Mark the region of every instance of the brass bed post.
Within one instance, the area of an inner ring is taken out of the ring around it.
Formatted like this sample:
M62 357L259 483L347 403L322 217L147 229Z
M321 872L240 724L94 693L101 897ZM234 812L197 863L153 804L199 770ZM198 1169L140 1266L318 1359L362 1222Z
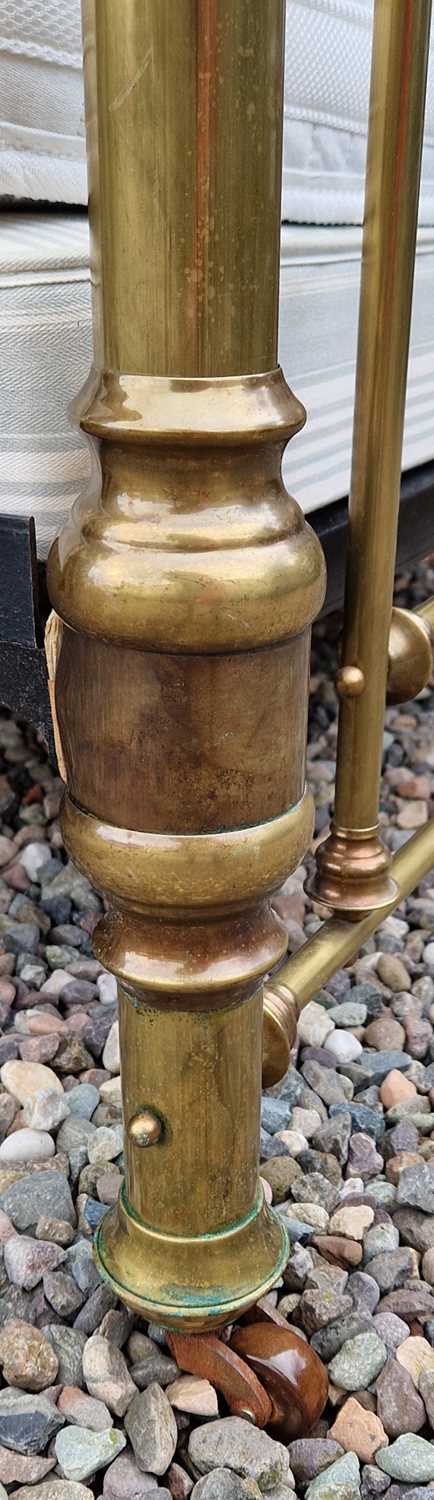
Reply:
M392 609L405 401L431 9L431 0L375 0L362 270L342 663L336 683L340 700L335 809L331 833L319 848L312 891L335 915L268 981L264 998L264 1082L270 1086L283 1075L289 1059L288 1035L301 1007L309 1001L341 964L351 961L364 941L434 864L434 820L424 828L392 860L381 840L378 819L385 702L404 702L424 688L432 669L434 610L432 599L415 611Z
M69 854L108 897L109 908L95 936L95 951L120 982L120 1024L127 1180L119 1205L105 1217L98 1234L99 1264L128 1305L172 1329L203 1330L229 1322L276 1281L287 1254L283 1222L266 1207L258 1178L263 976L285 954L286 930L272 909L270 896L304 855L312 832L312 801L304 786L310 626L324 595L324 567L319 545L282 483L280 457L305 415L277 367L284 18L284 0L84 0L84 36L94 296L95 368L82 402L82 427L100 442L100 495L85 495L52 550L48 567L51 600L64 625L56 672L56 707L67 785L62 825Z
M334 819L330 836L318 851L314 894L336 912L357 917L370 910L388 906L395 892L389 856L379 836L378 813L399 503L403 433L431 11L431 0L375 0L373 47L359 329L342 664L336 680L340 700Z

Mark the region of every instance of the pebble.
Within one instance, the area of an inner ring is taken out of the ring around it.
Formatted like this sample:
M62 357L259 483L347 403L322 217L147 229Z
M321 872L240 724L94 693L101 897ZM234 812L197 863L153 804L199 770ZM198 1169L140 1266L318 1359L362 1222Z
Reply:
M126 1444L126 1437L120 1430L111 1428L96 1432L83 1426L69 1426L59 1432L55 1441L55 1453L62 1474L66 1479L81 1482L109 1464L122 1450Z
M182 1375L171 1384L166 1386L166 1395L172 1406L181 1411L204 1417L218 1416L219 1410L216 1391L208 1380L192 1375Z
M425 1424L425 1411L423 1401L418 1393L411 1374L397 1358L391 1358L385 1363L376 1383L377 1401L377 1412L389 1437L393 1439L405 1432L418 1433Z
M395 1314L386 1311L377 1314L374 1319L374 1324L375 1330L386 1345L389 1353L394 1354L399 1345L407 1338L407 1324Z
M116 1020L111 1027L103 1050L102 1059L103 1065L107 1070L113 1074L119 1074L120 1068L119 1028L119 1023Z
M60 1247L54 1244L22 1235L14 1235L9 1237L4 1246L4 1264L9 1279L14 1285L29 1291L41 1281L45 1271L60 1264L63 1259L63 1252Z
M434 1214L434 1166L421 1162L420 1164L409 1166L400 1173L397 1195L397 1203L402 1206L420 1208L425 1214Z
M304 1007L298 1020L298 1040L307 1046L322 1047L334 1031L334 1023L329 1014L323 1007L312 1001Z
M95 1332L85 1343L83 1358L83 1375L89 1393L105 1403L111 1412L120 1418L124 1415L137 1391L136 1387L130 1376L125 1358L119 1349Z
M165 1393L158 1384L153 1383L143 1392L137 1392L129 1404L125 1419L125 1428L133 1449L134 1455L140 1469L147 1470L156 1475L161 1475L165 1473L174 1456L177 1443L178 1431L174 1413ZM195 1430L202 1433L207 1430L207 1425ZM198 1464L199 1472L203 1472Z
M205 1476L199 1480L192 1491L192 1500L260 1500L261 1491L254 1481L244 1480L227 1469L219 1469L214 1471L212 1475ZM288 1488L283 1491L279 1485L274 1491L275 1500L287 1500L290 1494Z
M360 1461L366 1463L372 1462L378 1449L384 1446L387 1442L387 1436L383 1425L379 1417L362 1406L354 1397L350 1397L341 1408L330 1430L330 1436L344 1448L346 1452L354 1452Z
M134 1458L131 1448L127 1447L105 1471L103 1483L103 1492L104 1500L144 1500L148 1500L151 1491L156 1497L157 1490L161 1494L156 1477L149 1472L144 1472L140 1470ZM190 1480L189 1487L185 1492L186 1497L190 1494L194 1482ZM176 1489L173 1493L173 1500L177 1500ZM181 1494L181 1500L185 1499Z
M368 1331L359 1334L345 1343L332 1360L329 1369L330 1378L338 1386L347 1391L356 1391L369 1385L379 1374L387 1358L387 1348L375 1332Z
M8 1385L22 1389L28 1392L40 1392L55 1382L58 1371L58 1362L56 1354L40 1330L21 1319L11 1319L0 1332L0 1363L3 1367L3 1376Z
M87 1338L78 1330L67 1325L49 1323L43 1326L42 1330L49 1340L57 1355L59 1367L58 1372L58 1380L63 1385L81 1385L83 1381L83 1351Z
M46 1300L49 1304L61 1318L68 1318L79 1311L82 1306L84 1298L82 1293L77 1286L72 1277L59 1270L49 1270L44 1273L43 1280L43 1289Z
M392 1478L407 1483L423 1483L434 1479L434 1445L418 1435L405 1434L398 1437L394 1443L378 1451L376 1457L376 1461L380 1468Z
M112 1424L110 1412L105 1404L84 1392L77 1387L69 1386L64 1386L57 1403L58 1409L69 1423L85 1427L94 1431L100 1431L111 1428Z
M27 1394L17 1390L5 1389L0 1392L0 1444L26 1456L39 1453L45 1449L52 1436L63 1426L64 1419L48 1396L41 1394Z
M293 1440L289 1446L289 1460L292 1473L293 1472L296 1485L305 1486L321 1472L328 1469L333 1462L344 1454L341 1444L329 1438L318 1437L310 1437Z
M58 1126L66 1119L70 1112L70 1108L67 1096L50 1088L39 1090L29 1099L25 1103L23 1109L23 1119L25 1124L36 1131L50 1131Z
M21 1177L0 1192L0 1206L9 1216L17 1231L23 1231L35 1224L40 1217L49 1213L54 1217L65 1220L74 1226L76 1219L75 1211L68 1182L62 1171L52 1169L41 1171L30 1176Z
M16 1484L22 1486L35 1485L46 1476L55 1465L55 1458L32 1455L21 1455L1 1445L0 1450L0 1482L4 1485Z
M339 1067L358 1060L362 1053L362 1045L352 1033L345 1030L336 1029L328 1038L327 1046L337 1060Z
M423 1371L434 1369L434 1350L426 1339L421 1336L410 1336L398 1347L396 1357L400 1364L408 1371L417 1387L420 1381L420 1377Z
M51 1136L45 1131L38 1131L24 1128L16 1131L5 1139L0 1146L0 1162L27 1162L47 1160L55 1153L55 1144Z
M4 1088L23 1105L41 1090L48 1090L59 1093L63 1093L63 1085L53 1070L43 1064L35 1062L11 1061L3 1064L0 1070L0 1077Z
M311 1481L306 1491L306 1500L360 1500L360 1474L359 1461L355 1452L348 1452L338 1459L328 1468Z
M220 1419L193 1429L189 1441L189 1456L197 1472L203 1475L220 1468L232 1469L243 1478L255 1480L261 1491L271 1490L287 1478L289 1471L289 1458L287 1449L263 1430L257 1429L241 1417Z
M81 1483L63 1480L57 1477L37 1485L25 1485L12 1492L10 1500L93 1500L93 1491Z
M123 1146L123 1129L121 1125L108 1127L100 1126L88 1141L88 1155L90 1163L101 1164L113 1161L121 1153Z
M333 1214L330 1220L330 1233L347 1236L358 1241L362 1240L366 1231L372 1225L374 1218L374 1211L369 1205L359 1206L348 1205L340 1208Z

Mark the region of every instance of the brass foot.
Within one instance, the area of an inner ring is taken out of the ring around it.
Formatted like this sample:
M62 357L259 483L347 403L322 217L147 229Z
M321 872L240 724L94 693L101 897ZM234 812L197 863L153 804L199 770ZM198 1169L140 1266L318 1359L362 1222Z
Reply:
M95 1251L98 1266L124 1303L144 1317L170 1329L191 1333L199 1333L233 1322L254 1301L265 1294L279 1277L288 1257L287 1235L281 1220L269 1210L260 1193L253 1211L242 1220L218 1232L186 1237L177 1234L159 1233L140 1220L128 1204L124 1189L116 1207L104 1217L97 1234Z

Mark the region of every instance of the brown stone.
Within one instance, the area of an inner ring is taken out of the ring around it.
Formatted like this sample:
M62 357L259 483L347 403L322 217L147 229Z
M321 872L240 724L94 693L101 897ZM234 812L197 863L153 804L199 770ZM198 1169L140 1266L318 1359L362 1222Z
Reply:
M417 1096L417 1090L415 1084L402 1073L398 1070L394 1069L386 1076L380 1088L380 1098L386 1110L401 1102L403 1099Z
M326 1260L339 1265L344 1269L348 1267L358 1266L362 1260L363 1253L361 1244L337 1235L315 1235L312 1240L312 1244Z
M48 1340L39 1329L20 1319L11 1319L0 1333L0 1362L3 1366L3 1376L8 1385L30 1392L39 1392L54 1383L58 1370L58 1357Z
M388 1444L388 1438L380 1418L359 1404L355 1397L350 1397L341 1408L328 1435L337 1441L347 1451L355 1452L360 1460L365 1463L373 1463L376 1450Z

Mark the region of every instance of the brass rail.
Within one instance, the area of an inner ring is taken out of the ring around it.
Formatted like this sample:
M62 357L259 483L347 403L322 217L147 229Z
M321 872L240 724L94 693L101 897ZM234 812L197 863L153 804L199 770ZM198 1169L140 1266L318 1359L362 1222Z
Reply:
M340 700L334 821L331 834L319 849L313 891L331 909L354 917L372 909L387 908L394 895L394 880L389 868L389 856L380 839L378 821L379 792L399 502L403 430L431 8L430 0L376 0L375 7L360 310L342 665L337 681Z
M290 1046L295 1033L297 1017L300 1011L328 981L339 967L352 961L361 947L374 932L381 921L385 919L429 872L434 865L434 820L413 835L392 859L391 868L395 891L387 906L380 911L374 910L355 923L334 915L292 956L288 959L266 985L264 993L264 1040L263 1079L264 1087L269 1087L282 1077L288 1065Z

